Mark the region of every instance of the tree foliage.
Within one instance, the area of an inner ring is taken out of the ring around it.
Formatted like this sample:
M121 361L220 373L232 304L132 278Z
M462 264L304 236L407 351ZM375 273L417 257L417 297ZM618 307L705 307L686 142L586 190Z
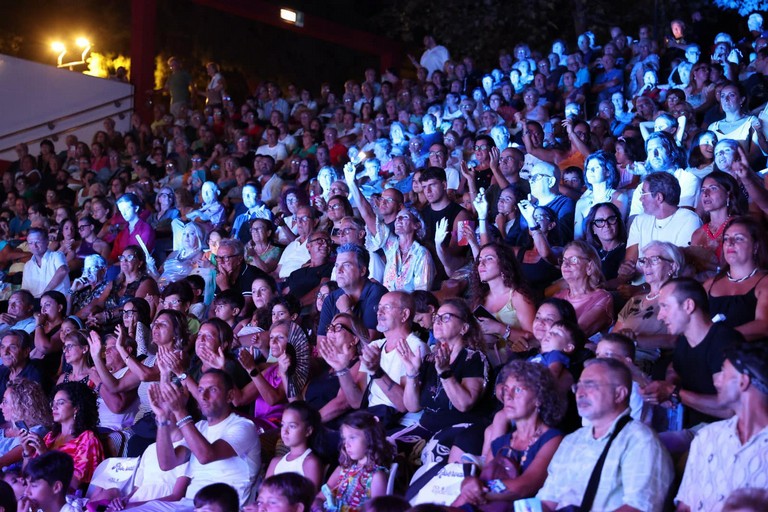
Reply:
M764 11L768 10L768 1L764 0L714 0L714 4L722 9L733 10L737 10L740 15L746 16L753 12Z

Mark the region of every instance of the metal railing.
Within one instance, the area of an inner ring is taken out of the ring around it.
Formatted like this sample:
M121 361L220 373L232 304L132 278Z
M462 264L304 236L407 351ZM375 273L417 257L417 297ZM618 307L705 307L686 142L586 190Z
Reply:
M3 141L41 128L46 127L52 132L55 130L56 126L68 120L79 117L90 112L96 111L104 108L113 105L117 108L121 107L123 102L133 98L133 94L125 96L102 103L77 112L56 118L52 120L27 127L6 134L0 135L0 153L13 149L15 144L6 147L2 147ZM121 115L133 111L133 106L116 112L112 112L99 118L82 123L76 126L69 127L55 135L66 134L93 123L93 122L105 119L114 115ZM36 137L32 140L24 141L27 143L33 143L46 138L50 138L52 134Z

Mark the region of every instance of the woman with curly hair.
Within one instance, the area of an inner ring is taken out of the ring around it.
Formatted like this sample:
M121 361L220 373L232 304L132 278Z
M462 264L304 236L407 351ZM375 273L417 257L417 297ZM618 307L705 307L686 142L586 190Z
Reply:
M566 246L561 262L561 271L567 287L556 293L555 297L565 299L573 305L578 317L578 325L588 337L606 329L613 323L613 299L610 293L603 288L604 278L601 268L601 261L593 246L582 240L575 240Z
M23 378L8 381L8 383L0 407L10 426L0 431L0 466L5 467L10 466L22 460L22 452L21 439L28 431L43 436L51 429L53 422L48 399L39 383ZM19 424L26 424L27 429L18 427Z
M461 496L451 505L460 506L467 504L478 507L489 502L509 502L534 496L542 486L547 476L547 468L563 437L563 433L554 427L562 420L565 410L565 403L550 372L542 365L518 360L510 362L502 371L504 409L499 413L504 415L508 425L512 424L512 431L485 443L482 453L486 455L485 465L491 464L494 458L501 456L508 457L517 467L520 476L501 480L506 490L500 493L489 492L487 479L480 477L468 477L461 483Z
M502 364L508 359L504 353L508 341L512 350L520 349L517 345L531 332L535 311L535 306L528 289L513 250L507 246L497 243L490 243L481 248L470 276L470 296L475 315L479 320L482 331L486 336L486 343L495 347L495 356L494 365Z
M51 431L43 437L33 432L29 432L22 438L23 456L26 464L30 457L42 455L51 450L61 451L71 456L74 462L74 473L70 485L70 489L77 489L88 484L97 466L104 458L102 445L95 431L99 421L96 393L82 382L66 382L56 386L53 399L50 404L52 412L53 424Z
M444 301L434 316L433 330L437 343L433 351L422 360L421 354L414 353L404 339L399 343L397 349L405 366L407 378L403 394L403 402L408 411L413 413L424 411L418 422L401 430L392 436L401 445L411 445L420 440L427 440L439 431L454 425L472 423L482 420L485 411L479 405L488 383L489 363L483 352L483 333L467 302L457 297ZM447 455L450 446L454 444L451 439L441 436L440 444L444 445L442 456Z

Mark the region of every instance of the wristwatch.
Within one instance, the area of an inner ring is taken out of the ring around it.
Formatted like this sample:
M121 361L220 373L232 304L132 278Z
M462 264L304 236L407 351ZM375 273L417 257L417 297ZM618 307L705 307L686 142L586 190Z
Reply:
M250 377L256 377L260 372L259 368L257 367L256 367L250 371L249 374Z
M182 385L183 381L187 379L188 375L184 372L182 372L182 373L173 378L172 381L175 385L180 386Z

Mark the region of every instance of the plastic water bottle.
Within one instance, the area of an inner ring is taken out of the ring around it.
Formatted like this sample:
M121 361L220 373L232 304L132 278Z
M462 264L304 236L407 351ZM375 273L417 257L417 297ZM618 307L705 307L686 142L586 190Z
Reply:
M667 410L668 427L667 430L670 431L681 431L683 428L684 408L683 404L671 405Z

